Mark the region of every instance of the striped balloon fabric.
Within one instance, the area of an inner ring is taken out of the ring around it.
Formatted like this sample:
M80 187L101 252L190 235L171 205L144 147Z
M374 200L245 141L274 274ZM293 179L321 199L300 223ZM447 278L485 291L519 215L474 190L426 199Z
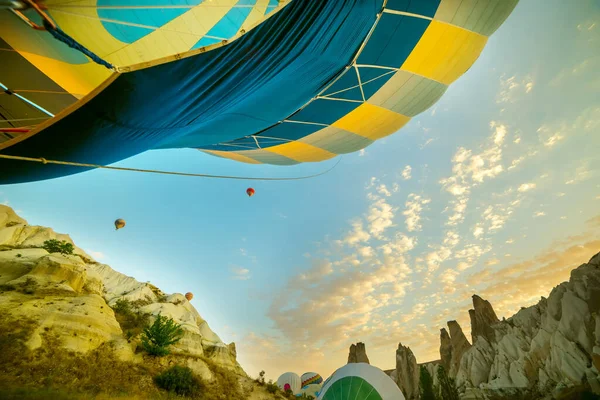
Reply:
M37 8L0 9L0 88L5 92L0 97L0 154L90 164L107 165L152 149L190 148L244 163L286 165L321 161L361 149L402 128L413 117L432 106L455 80L467 71L480 55L487 41L513 10L519 0L218 0L36 0ZM30 163L0 158L0 184L34 181L73 174L87 169L73 166ZM32 29L36 24L46 30Z

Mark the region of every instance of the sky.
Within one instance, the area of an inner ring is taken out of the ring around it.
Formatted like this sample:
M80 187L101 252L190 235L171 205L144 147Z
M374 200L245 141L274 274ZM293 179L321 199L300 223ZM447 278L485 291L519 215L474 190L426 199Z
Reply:
M224 342L236 342L239 363L252 376L265 369L268 378L276 379L280 373L315 371L326 377L347 362L349 344L363 341L372 364L384 369L394 368L397 343L410 346L419 363L439 358L439 330L449 320L457 320L470 339L468 311L474 293L490 301L501 319L544 297L574 269L600 250L600 7L598 1L522 0L508 19L492 37L473 67L453 84L434 107L414 118L400 131L359 152L344 156L332 171L315 179L277 182L232 181L96 170L53 180L0 187L0 202L11 206L31 224L48 226L69 236L97 260L141 281L149 281L168 293L194 292L193 304ZM338 160L288 167L242 164L190 150L150 151L116 164L120 166L207 173L273 177L306 175L330 169ZM127 228L115 232L113 222L117 218L126 218ZM257 191L251 199L244 192L250 185Z

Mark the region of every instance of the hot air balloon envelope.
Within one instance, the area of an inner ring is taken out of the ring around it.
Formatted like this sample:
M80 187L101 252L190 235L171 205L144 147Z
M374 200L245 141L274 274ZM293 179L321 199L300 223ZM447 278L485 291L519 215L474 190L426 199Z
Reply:
M301 375L301 387L303 388L308 385L315 384L320 384L323 382L323 378L317 373L313 372L307 372Z
M286 372L280 376L277 380L277 384L280 389L284 391L288 389L291 390L294 395L300 392L301 386L301 382L300 377L296 374L292 372Z
M405 400L405 397L393 380L381 370L366 363L351 363L335 371L333 375L325 382L317 400L350 400L371 398L381 400Z
M223 158L253 164L291 165L306 162L317 162L360 150L402 128L410 119L434 105L454 81L464 74L479 57L488 39L511 13L519 0L470 1L446 0L399 1L371 0L218 1L182 0L90 0L82 1L46 0L44 13L80 47L72 48L61 42L56 31L36 31L8 10L0 12L0 41L4 47L0 55L0 90L16 95L3 96L0 128L32 128L27 132L0 133L0 154L91 164L85 167L0 159L0 185L49 179L83 172L97 165L108 165L149 150L191 148ZM34 9L22 12L29 19L40 20ZM88 49L96 58L86 56L80 49Z
M255 194L255 190L252 188L248 188L246 191L247 195L251 197L252 196Z
M187 292L185 295L186 299L189 301L191 301L193 297L193 294L191 292Z
M116 230L123 228L126 224L125 220L121 219L117 219L114 223Z

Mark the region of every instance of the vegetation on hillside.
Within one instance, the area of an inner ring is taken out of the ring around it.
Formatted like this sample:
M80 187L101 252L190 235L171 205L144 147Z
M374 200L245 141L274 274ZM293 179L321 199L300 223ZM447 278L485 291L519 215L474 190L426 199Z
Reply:
M45 241L41 247L50 253L59 253L63 255L72 255L74 250L74 245L64 240L60 241L56 239L51 239Z
M240 384L240 376L231 371L214 364L211 360L186 356L167 356L167 363L161 363L159 359L144 355L144 362L138 363L121 361L116 357L112 342L105 343L98 348L85 354L71 352L62 347L59 339L50 328L42 333L42 346L32 352L24 345L37 327L37 322L21 318L14 318L4 311L0 315L0 398L25 400L44 399L50 398L60 400L85 399L149 399L164 400L168 399L239 400L247 397L245 390L253 390L254 386L243 390ZM204 381L185 366L187 358L204 361L213 377L211 381ZM162 365L173 364L168 367Z

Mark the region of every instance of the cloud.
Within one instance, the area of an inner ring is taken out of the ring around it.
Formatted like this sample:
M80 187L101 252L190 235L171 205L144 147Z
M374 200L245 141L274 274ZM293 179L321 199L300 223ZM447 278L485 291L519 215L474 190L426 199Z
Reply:
M534 213L534 217L539 217L544 216L547 214L543 211L538 211Z
M363 223L358 221L352 223L352 229L345 238L344 242L350 245L354 245L359 243L368 241L370 239L371 235L364 230Z
M395 239L379 247L384 255L399 254L403 254L413 249L416 245L417 241L415 238L411 238L401 233L397 233Z
M408 180L411 179L411 173L412 169L410 165L406 165L402 172L402 177L404 180Z
M380 184L377 188L377 192L382 195L387 196L385 197L390 197L392 194L388 189L386 185L384 184Z
M234 267L230 269L233 274L232 279L239 280L248 280L251 278L250 274L250 270L245 268Z
M361 149L358 154L360 157L364 156L366 154L366 150L365 149Z
M566 181L565 184L569 185L578 183L589 179L598 174L592 172L589 168L589 160L583 160L577 168L573 174L573 178Z
M392 226L393 226L394 210L384 199L378 199L370 208L367 216L367 220L369 223L369 233L376 238L381 238L385 230Z
M420 223L421 217L421 213L426 205L430 203L431 200L429 199L413 193L409 194L409 195L405 204L406 210L402 213L406 218L406 227L409 232L421 230L422 227Z
M521 184L518 189L519 192L526 192L535 188L537 184L533 183L523 183L525 184Z
M547 125L543 125L537 129L538 136L543 145L547 147L552 147L558 143L561 140L565 138L565 134L563 132L567 129L565 125L562 125L558 128L553 128Z
M487 148L479 153L475 153L471 150L461 147L457 150L452 160L453 166L453 175L447 178L440 179L440 183L447 192L454 196L454 200L450 202L454 213L448 217L447 225L454 226L463 221L467 205L470 195L471 189L487 180L495 177L502 173L504 169L501 163L502 159L502 149L507 133L507 129L505 125L492 121L490 127L492 131Z
M528 94L534 89L534 83L532 77L528 75L521 79L514 76L507 78L503 74L500 78L500 89L495 101L499 104L512 103L517 102L523 95Z

